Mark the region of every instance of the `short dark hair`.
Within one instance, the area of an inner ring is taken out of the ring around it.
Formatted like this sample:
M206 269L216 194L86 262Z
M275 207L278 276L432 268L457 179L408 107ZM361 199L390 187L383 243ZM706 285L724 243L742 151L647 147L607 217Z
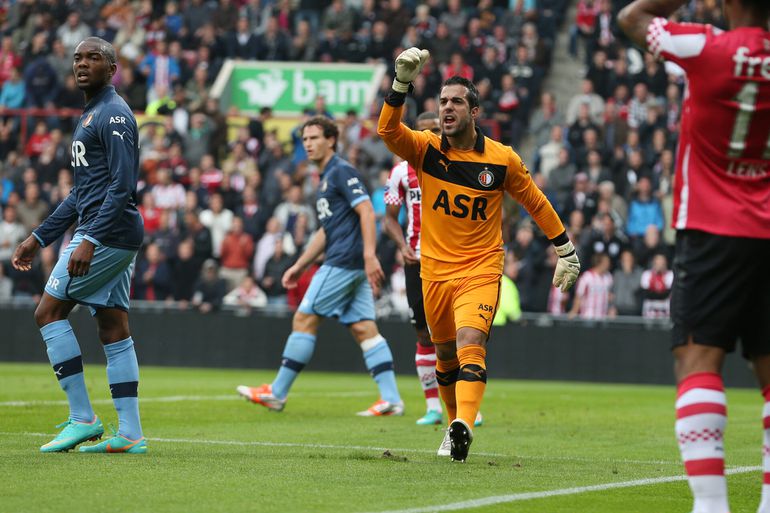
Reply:
M334 152L337 150L337 142L339 138L339 129L334 121L324 116L314 116L303 124L300 134L303 135L306 127L313 126L318 126L322 129L324 138L334 138L335 140L333 147Z
M94 43L98 45L100 51L105 58L112 64L117 64L117 54L113 46L107 41L101 38L95 36L91 36L84 39L81 43L85 42Z
M751 10L755 13L759 15L766 16L770 15L770 4L768 4L767 0L741 0L742 5L747 8Z
M478 91L472 81L460 76L456 75L449 78L442 84L442 88L451 85L461 85L467 88L466 98L471 108L478 107L480 104Z
M416 121L417 122L437 119L439 118L438 113L430 111L426 111L428 112L424 112L417 116Z

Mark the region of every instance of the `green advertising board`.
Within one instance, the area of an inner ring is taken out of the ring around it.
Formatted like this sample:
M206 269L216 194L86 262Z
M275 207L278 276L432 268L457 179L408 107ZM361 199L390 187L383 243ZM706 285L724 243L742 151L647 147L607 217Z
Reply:
M224 110L234 107L243 113L257 112L261 107L270 106L277 115L292 116L299 115L305 107L312 107L317 96L324 96L329 111L336 116L344 115L347 110L354 109L360 113L368 112L385 71L384 64L351 64L283 62L239 61L228 60L221 70L212 90L212 95L219 98Z

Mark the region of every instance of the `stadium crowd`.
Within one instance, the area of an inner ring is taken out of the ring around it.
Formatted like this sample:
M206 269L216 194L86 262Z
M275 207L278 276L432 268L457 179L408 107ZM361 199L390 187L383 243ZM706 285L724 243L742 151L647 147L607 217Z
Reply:
M267 129L272 112L267 106L228 139L228 116L241 116L238 112L223 113L209 91L225 59L339 62L384 62L390 69L395 55L410 45L429 48L432 56L408 101L408 118L437 108L436 95L443 79L457 74L478 83L484 130L493 130L516 149L527 134L533 138L536 150L529 169L565 222L586 269L572 298L549 285L557 257L522 209L511 207L504 226L508 278L517 285L522 310L598 318L614 315L667 316L673 237L670 227L672 181L683 85L681 73L638 52L618 33L615 15L628 1L580 0L569 49L586 63L580 94L570 99L564 112L542 85L569 0L431 0L424 2L393 0L263 0L177 1L21 0L4 4L0 53L0 108L82 109L84 100L71 71L73 47L86 36L96 35L114 43L121 59L113 85L134 110L164 119L142 126L139 207L145 222L146 241L135 268L132 298L209 312L229 303L247 309L269 305L297 305L314 269L309 270L298 288L287 292L281 285L281 276L302 250L317 225L313 203L319 173L306 161L297 128L288 141ZM69 139L76 117L48 111L32 121L27 137L21 139L19 111L0 113L0 300L24 296L38 298L63 243L45 248L32 273L18 273L8 265L14 248L70 192ZM368 181L376 213L384 215L384 184L394 160L371 124L393 79L386 76L370 112L349 112L340 122L339 153L359 168ZM378 250L390 283L379 304L386 311L406 311L403 270L394 246L383 236ZM721 24L718 6L708 0L696 0L681 13L682 18ZM317 97L297 125L313 114L329 115L323 97Z

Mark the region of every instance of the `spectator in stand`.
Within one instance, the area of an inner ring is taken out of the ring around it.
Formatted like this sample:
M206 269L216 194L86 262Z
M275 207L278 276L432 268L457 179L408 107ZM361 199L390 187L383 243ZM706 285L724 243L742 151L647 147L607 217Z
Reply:
M223 302L225 305L238 307L244 313L249 313L251 309L265 307L268 303L268 299L265 293L255 283L253 277L246 275L241 280L239 284L223 297Z
M266 263L263 277L260 281L260 284L267 295L267 300L270 305L287 305L287 291L283 286L281 280L284 273L294 263L294 258L284 252L284 244L282 239L276 239L273 254Z
M180 302L180 309L186 309L193 296L196 282L197 282L201 267L201 263L195 258L194 251L195 246L191 237L183 240L179 243L175 257L170 260L171 280L172 296L174 300Z
M636 264L633 252L627 248L621 252L620 259L620 264L613 274L613 284L612 291L614 300L612 316L618 315L625 316L638 316L641 312L641 300L640 293L641 289L642 271Z
M0 304L7 302L11 300L13 296L13 280L6 275L5 268L0 264Z
M184 217L185 225L181 236L193 239L194 247L194 257L199 267L206 259L212 258L213 250L213 246L211 233L209 229L201 223L197 213L193 211L187 211Z
M50 211L50 207L41 197L40 192L40 188L36 181L25 183L24 190L24 200L17 205L17 216L19 221L28 233L37 227L48 215Z
M573 318L579 315L580 319L591 320L599 320L607 318L610 312L610 306L613 302L612 295L613 278L609 271L610 265L610 257L604 253L596 253L592 260L592 267L581 274L576 284L575 295L569 317Z
M578 0L577 13L574 27L570 30L569 51L573 57L577 57L578 53L578 38L582 39L585 45L586 62L589 62L593 47L592 43L595 37L596 25L596 19L598 12L597 7L593 0Z
M609 256L610 260L609 270L611 271L617 267L621 251L625 247L626 243L619 235L614 220L610 215L603 213L596 216L601 229L600 231L593 231L592 235L585 247L581 255L591 261L595 254L605 254Z
M18 68L11 68L8 78L4 81L0 93L0 107L11 109L18 109L23 107L25 103L26 93L26 85L22 78Z
M156 43L154 51L145 56L139 66L140 72L145 76L148 87L147 96L148 105L162 96L160 94L173 90L173 83L180 78L180 65L177 59L168 54L168 46L165 40L161 40Z
M510 74L504 74L501 79L500 86L500 93L498 99L496 111L493 118L500 123L504 138L509 139L513 145L517 144L522 130L524 115L522 111L520 97L521 89L517 87L514 77Z
M503 272L501 277L499 307L493 320L493 326L501 326L507 324L507 322L517 322L520 318L522 313L519 292L516 286L515 282L518 272L517 263L513 253L508 252L505 256Z
M664 226L663 212L660 203L652 194L652 188L650 180L647 176L641 176L637 183L636 192L636 196L630 204L626 231L632 239L643 237L649 225L654 225L660 232Z
M289 190L285 200L276 207L273 214L278 220L286 232L293 232L296 220L301 215L305 215L308 221L310 230L315 232L315 212L304 201L301 187L297 185L293 185Z
M280 222L277 218L272 217L267 220L266 230L258 242L254 257L253 268L253 273L260 284L264 275L267 262L272 256L275 246L278 241L283 241L284 236Z
M599 125L593 121L590 115L590 106L587 102L579 105L577 118L569 127L567 139L571 148L576 152L582 148L584 144L584 132L588 130L592 130L597 133L600 131Z
M3 85L10 77L13 69L18 70L22 63L21 57L16 52L14 48L13 39L10 35L4 35L0 44L0 85Z
M241 16L237 19L235 31L226 34L226 52L228 58L243 60L252 60L256 58L257 54L257 50L258 38L251 28L247 17Z
M45 121L41 119L37 121L33 134L29 137L25 146L25 155L29 158L32 163L36 163L37 159L41 154L46 146L49 144L51 137Z
M152 187L151 195L152 195L156 206L161 209L167 209L176 210L183 207L185 203L185 189L181 184L172 182L172 174L170 169L166 168L160 168L156 173L157 184Z
M250 265L254 252L254 241L250 234L243 231L243 220L238 217L233 217L231 227L224 239L222 243L221 252L221 264L220 275L226 282L228 291L236 287L249 272Z
M56 38L61 41L64 47L64 53L67 57L73 55L77 45L86 38L92 35L89 26L82 22L80 18L80 14L77 10L73 10L67 16L66 22L57 29L56 34Z
M598 202L596 192L592 190L591 185L586 174L582 173L576 173L574 181L574 186L564 205L564 212L571 212L575 210L580 210L583 214L585 219L590 223L597 209Z
M222 193L215 193L211 195L209 208L200 213L200 222L211 231L212 251L214 258L219 258L221 254L222 244L228 231L231 229L234 215L232 211L224 207Z
M288 59L290 48L290 41L284 32L280 28L276 17L272 16L268 18L266 28L258 37L256 58L260 60L269 61L284 61Z
M154 243L151 243L146 246L143 258L139 259L134 275L133 284L133 297L136 299L150 301L164 301L171 296L172 286L172 276L171 271L158 245Z
M541 147L549 141L553 132L553 127L558 126L562 128L565 122L563 114L558 109L555 97L552 92L543 92L540 98L540 106L533 113L530 121L529 130L534 136L536 147Z
M611 94L612 76L612 72L608 61L606 52L603 50L597 50L593 55L591 65L587 71L586 78L590 80L596 93L603 98L609 98Z
M452 53L449 63L443 66L441 73L444 81L453 76L460 76L469 80L473 81L474 73L473 67L465 62L465 58L460 51Z
M641 278L641 287L643 299L642 304L642 316L646 318L668 318L670 314L670 298L674 275L672 271L668 269L668 265L666 256L662 254L656 254L653 258L650 268L644 271Z
M191 304L201 313L207 314L220 309L226 292L226 282L218 276L218 267L216 261L212 259L208 259L203 264L201 275L196 283L195 290Z
M151 193L145 192L142 196L142 200L138 210L144 222L144 231L146 235L152 235L160 228L160 218L161 210L156 206L154 197Z
M2 211L2 221L0 221L0 267L6 266L7 268L10 263L13 252L16 246L25 239L28 232L22 224L18 221L16 207L12 206L6 206Z
M648 109L652 107L652 103L653 97L649 92L647 84L643 82L638 82L633 88L633 97L629 104L628 126L632 128L638 128L646 121Z
M550 140L537 150L538 171L549 179L552 170L558 167L561 163L561 158L562 150L566 151L566 147L564 143L563 128L558 125L554 125L551 129L551 133ZM567 151L567 158L570 156ZM571 185L571 176L570 178L570 187Z
M582 105L587 104L590 121L597 125L602 124L605 105L605 100L594 91L593 83L588 79L581 80L581 94L574 96L570 101L567 108L566 117L566 121L568 125L573 125L578 118Z
M570 214L566 210L567 202L573 191L573 186L577 172L577 168L570 160L570 154L568 148L564 147L559 150L557 166L552 169L548 174L548 180L556 196L557 202L560 207L559 213L561 217L565 218Z

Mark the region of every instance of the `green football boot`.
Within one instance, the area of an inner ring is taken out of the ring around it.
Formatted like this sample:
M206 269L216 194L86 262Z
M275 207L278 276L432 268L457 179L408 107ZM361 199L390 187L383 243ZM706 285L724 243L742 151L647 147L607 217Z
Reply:
M56 426L58 428L65 428L52 440L39 448L41 452L61 452L68 451L75 448L79 444L89 440L94 441L100 439L104 433L104 429L101 420L95 415L94 420L90 423L76 422L69 419L65 422Z
M146 439L143 437L137 440L131 440L121 435L115 434L114 436L98 444L90 446L83 446L79 448L79 452L90 453L117 453L140 454L146 454L147 450Z

